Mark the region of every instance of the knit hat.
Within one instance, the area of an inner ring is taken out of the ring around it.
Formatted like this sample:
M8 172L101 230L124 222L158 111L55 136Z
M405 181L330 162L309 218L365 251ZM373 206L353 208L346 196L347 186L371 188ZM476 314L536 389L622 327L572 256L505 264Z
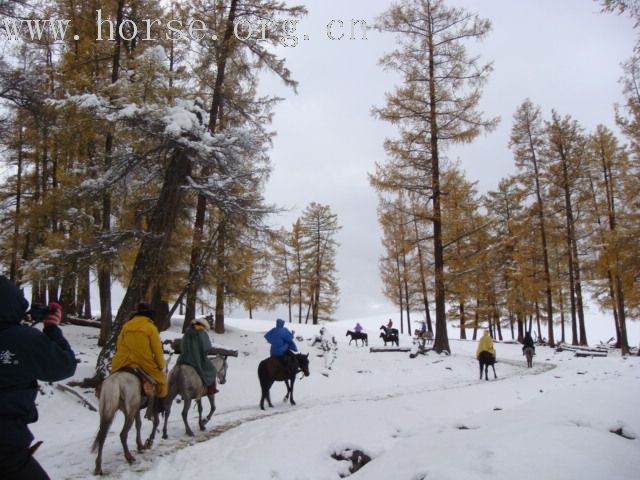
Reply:
M207 331L209 328L209 324L205 317L197 317L199 318L195 318L191 323L192 323L192 326L199 325L203 326Z
M152 310L151 305L147 303L142 302L138 304L137 310L134 315L145 316L153 319L154 314L154 311Z

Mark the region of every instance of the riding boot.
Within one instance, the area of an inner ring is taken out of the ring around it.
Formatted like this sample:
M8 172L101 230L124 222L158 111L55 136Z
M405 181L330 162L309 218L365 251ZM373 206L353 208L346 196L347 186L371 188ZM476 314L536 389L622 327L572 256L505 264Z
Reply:
M293 354L289 352L285 356L285 364L287 365L287 369L290 375L294 376L297 372L297 362Z

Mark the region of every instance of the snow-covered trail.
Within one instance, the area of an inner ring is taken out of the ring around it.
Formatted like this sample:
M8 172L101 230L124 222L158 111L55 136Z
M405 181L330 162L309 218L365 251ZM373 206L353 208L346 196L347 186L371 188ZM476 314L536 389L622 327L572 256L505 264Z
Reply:
M282 402L280 395L284 390L283 383L276 383L272 388L272 399L275 408L260 411L257 401L247 404L218 408L204 432L197 430L197 411L192 407L189 421L195 433L194 437L186 437L180 413L183 405L174 403L168 427L169 439L161 439L161 431L157 433L155 445L151 450L135 453L136 461L131 467L125 462L118 436L121 426L120 422L115 422L110 431L103 454L103 468L106 473L102 478L136 478L157 468L157 464L180 464L176 456L182 456L192 447L214 440L225 443L224 436L234 429L269 431L277 429L277 425L284 421L281 416L286 415L296 419L294 423L303 422L307 419L326 416L328 411L346 408L360 408L365 403L375 411L394 410L386 404L392 401L398 401L402 403L427 402L430 394L443 394L465 398L475 395L475 388L484 388L484 381L466 378L447 382L429 382L406 386L404 389L390 392L373 388L371 391L317 398L304 396L305 379L296 381L296 396L305 400L298 399L296 407ZM556 367L552 364L537 362L530 370L521 362L504 359L497 364L498 380L491 379L489 383L510 381L525 375L540 375ZM73 479L95 478L86 467L86 461L81 461L74 465L67 465L64 478ZM426 359L434 366L447 360L432 353ZM471 355L459 355L459 359L477 367L477 363ZM135 434L133 428L129 436L130 449L135 447ZM144 420L143 429L143 440L148 435L150 424ZM83 439L69 446L82 451ZM369 355L365 349L354 351L362 355ZM359 428L366 432L367 419ZM209 403L204 401L206 413ZM443 404L451 404L449 399ZM211 445L212 452L217 447ZM90 453L92 461L96 457Z
M640 469L639 444L609 433L612 427L624 427L625 431L640 432L640 419L634 401L640 393L639 358L576 359L570 352L557 353L551 349L539 347L533 369L527 369L519 344L498 343L497 380L479 380L474 341L452 341L452 356L429 353L410 359L406 352L371 353L368 349L348 345L343 325L328 325L326 339L336 339L331 351L322 351L313 341L319 326L297 326L301 352L310 354L311 376L295 382L296 407L282 402L286 387L279 381L270 389L275 408L261 411L257 365L269 352L262 335L271 323L245 321L230 327L224 336L213 335L219 346L238 349L238 357L230 358L228 381L216 399L217 409L204 433L194 429L195 437L186 437L180 413L182 405L174 403L166 441L158 434L152 450L134 454L138 460L131 466L125 463L119 438L123 415L118 414L106 441L103 458L104 478L170 480L199 478L305 480L329 480L348 473L348 462L335 460L331 455L350 448L365 451L373 460L352 477L370 480L379 478L430 479L490 478L494 480L512 479L524 464L539 476L556 478L558 469L568 478L578 477L577 455L594 449L593 444L608 458L579 473L580 478L636 478L623 473ZM33 426L37 439L46 440L37 457L54 479L93 479L94 454L89 450L98 425L98 415L79 405L77 400L46 385L47 393L39 398L41 420ZM69 329L69 334L83 361L77 379L93 369L97 349L86 331ZM555 459L542 469L536 459L542 455ZM529 460L527 442L536 444L536 457ZM194 407L189 416L192 428L196 428L197 411ZM143 422L143 439L149 434L150 422ZM403 337L400 346L411 346L411 338ZM134 446L134 432L129 433L129 445Z

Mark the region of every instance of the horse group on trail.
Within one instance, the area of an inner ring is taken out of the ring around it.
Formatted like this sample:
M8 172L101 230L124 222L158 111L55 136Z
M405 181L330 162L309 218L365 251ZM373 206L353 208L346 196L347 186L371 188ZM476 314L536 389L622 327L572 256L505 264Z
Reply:
M383 325L379 327L381 331L379 336L383 341L386 347L388 342L399 347L399 332L397 328L393 328L388 326Z

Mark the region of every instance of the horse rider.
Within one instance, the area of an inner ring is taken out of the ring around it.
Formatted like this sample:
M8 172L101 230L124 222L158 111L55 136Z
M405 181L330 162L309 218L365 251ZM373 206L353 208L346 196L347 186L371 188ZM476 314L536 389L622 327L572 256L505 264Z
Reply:
M198 373L207 389L207 394L212 395L219 392L216 387L216 371L211 361L207 356L212 346L207 330L209 329L209 324L205 318L196 318L191 323L191 327L187 330L183 336L180 346L181 353L176 363L178 365L184 364L192 366Z
M355 333L361 334L360 333L362 332L363 328L358 321L356 325L354 328Z
M34 480L49 480L49 476L32 455L42 442L30 446L34 438L28 427L29 423L37 422L36 398L38 391L37 380L48 382L66 379L75 373L77 364L74 353L59 327L62 314L62 307L56 303L50 303L47 309L41 311L44 326L42 331L20 323L25 316L29 305L22 292L4 276L0 276L0 470L2 479L7 480L27 479ZM35 310L32 310L32 320L36 320Z
M523 355L526 348L532 348L534 355L535 353L535 346L534 341L529 331L527 331L523 340L523 348L522 346Z
M486 351L490 353L496 359L496 353L494 347L493 341L489 333L489 329L486 329L483 334L478 344L476 354L476 358L479 358L479 356L482 351Z
M155 394L158 400L163 399L168 393L164 354L158 330L153 320L153 312L150 305L146 303L140 303L132 318L124 323L117 341L116 352L112 360L111 369L112 373L125 368L140 368L156 381ZM164 406L164 401L154 401L154 413L162 413Z
M276 326L267 332L264 337L270 344L270 355L273 357L279 358L283 363L285 367L291 374L295 374L297 369L297 362L293 353L298 351L297 347L294 341L292 332L285 327L285 322L281 319L276 319Z
M388 322L386 327L390 330L393 326L393 322L391 318L387 320L389 321Z

